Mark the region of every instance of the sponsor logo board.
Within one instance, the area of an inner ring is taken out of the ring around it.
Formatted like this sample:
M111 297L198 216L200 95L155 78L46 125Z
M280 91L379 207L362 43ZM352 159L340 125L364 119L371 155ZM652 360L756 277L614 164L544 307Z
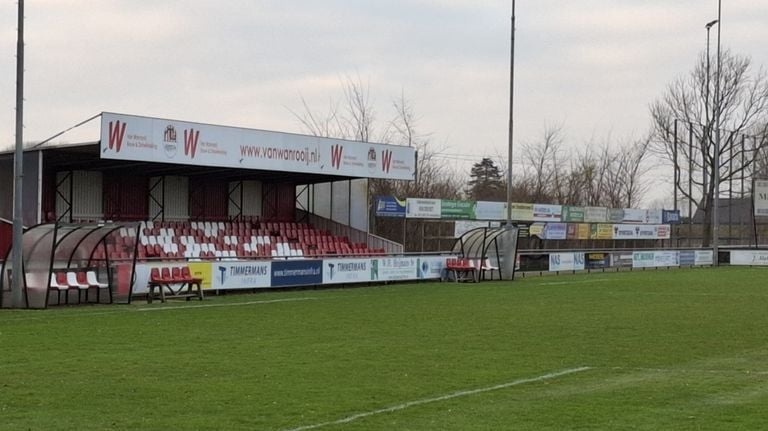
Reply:
M549 258L549 271L560 271L585 270L585 256L583 252L579 253L569 252L571 253L550 253Z
M211 288L216 289L236 289L259 288L266 288L270 287L271 279L271 272L270 270L272 263L268 261L230 262L222 261L209 264L212 266L211 275Z
M323 259L323 271L322 284L328 284L364 282L370 281L371 272L370 259Z
M342 175L362 177L411 180L415 179L415 150L411 147L376 144L365 144L336 139L241 128L221 126L112 113L101 113L101 158L112 159L248 169Z
M273 261L271 267L271 287L311 285L322 284L323 280L322 265L322 261L318 260L310 260L299 259L295 260Z

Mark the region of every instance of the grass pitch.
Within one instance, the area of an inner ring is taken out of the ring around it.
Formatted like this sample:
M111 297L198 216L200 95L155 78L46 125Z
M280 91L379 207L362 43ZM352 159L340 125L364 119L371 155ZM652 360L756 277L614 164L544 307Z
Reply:
M5 430L495 430L707 430L768 429L768 271L749 268L725 268L548 277L476 284L437 283L210 297L203 302L57 308L44 311L0 311L0 429Z

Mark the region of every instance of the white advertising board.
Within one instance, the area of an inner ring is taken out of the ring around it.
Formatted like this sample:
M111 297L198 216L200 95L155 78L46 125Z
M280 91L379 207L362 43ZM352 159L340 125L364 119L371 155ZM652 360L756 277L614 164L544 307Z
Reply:
M443 272L446 266L446 261L447 257L435 256L420 256L417 261L417 279L438 279L442 278Z
M713 250L696 250L694 256L694 265L713 265L714 261L713 257L714 255Z
M211 263L211 288L216 289L235 289L258 288L265 288L271 286L271 261L258 261L236 262L219 261Z
M371 277L372 281L389 281L417 279L417 266L419 262L419 258L415 257L381 258L371 259Z
M633 252L632 257L632 268L672 267L679 266L679 251L641 251L639 252Z
M646 212L646 217L643 223L652 224L659 224L663 223L663 209L647 209Z
M366 282L371 280L371 259L323 259L323 284L353 283L360 282Z
M406 198L406 218L418 218L437 219L441 218L441 199L432 199Z
M104 112L101 117L101 158L150 162L251 169L336 175L344 176L410 180L415 179L415 149L411 147L375 144L276 132L205 124Z
M608 221L608 208L604 207L584 207L584 222L591 223L603 223Z
M730 265L736 265L761 266L768 265L768 250L732 250L730 253Z
M623 218L622 223L634 223L638 224L642 223L646 223L647 215L647 211L644 209L623 209Z
M502 202L481 201L477 201L475 205L475 218L478 220L506 220L507 214L506 216L507 208L506 203Z
M768 216L768 180L754 180L754 189L753 193L754 197L754 216Z
M536 221L553 222L557 222L561 221L562 211L562 205L556 205L534 204L533 207L533 220Z
M643 239L670 239L671 231L669 225L658 225L636 224L615 224L613 227L613 240L620 240Z
M575 253L572 252L568 253L551 253L549 256L549 271L560 271L585 270L585 262L584 253Z

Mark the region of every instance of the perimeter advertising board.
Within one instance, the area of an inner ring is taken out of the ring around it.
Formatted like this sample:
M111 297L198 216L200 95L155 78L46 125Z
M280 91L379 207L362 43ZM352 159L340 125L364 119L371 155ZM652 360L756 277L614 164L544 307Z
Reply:
M679 251L641 251L639 252L633 252L632 257L632 267L635 268L671 267L675 267L680 266L679 257Z
M295 260L273 261L271 267L271 286L276 287L288 286L317 285L322 284L323 280L322 267L322 261L318 260L305 260Z
M441 279L446 265L446 261L447 257L437 256L422 256L417 259L417 279Z
M271 284L271 269L272 263L268 261L228 262L220 262L210 263L211 267L211 288L216 289L236 289L259 288L268 288Z
M323 259L323 271L322 284L328 284L349 283L366 282L371 280L371 263L370 259Z
M764 266L768 265L768 250L732 250L730 253L730 265Z
M399 257L395 258L383 258L371 259L371 281L387 281L408 280L417 278L417 266L420 260L416 257Z
M145 117L104 112L101 116L101 158L136 161L263 170L391 179L415 180L415 149L411 147L374 144L310 136Z
M585 254L582 252L570 252L568 253L550 253L549 258L549 271L555 272L558 271L562 271L585 270Z

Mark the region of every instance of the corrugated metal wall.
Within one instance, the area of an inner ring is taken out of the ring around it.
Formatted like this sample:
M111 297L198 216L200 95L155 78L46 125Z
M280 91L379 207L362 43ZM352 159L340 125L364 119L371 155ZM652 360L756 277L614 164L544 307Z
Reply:
M65 172L57 172L56 175L55 198L55 215L57 220L68 222L72 219L71 197L72 177L71 172L67 171Z
M368 179L351 180L351 192L350 211L351 215L350 220L350 227L368 232L369 211L368 204Z
M99 220L103 218L103 209L102 204L103 200L102 177L101 172L89 171L67 171L56 173L56 184L58 184L58 193L56 193L56 214L57 218L64 216L63 221ZM71 214L66 213L71 209Z
M160 181L162 183L149 192L156 199L149 199L149 213L151 218L157 214L162 213L163 220L185 220L189 219L189 178L178 176L166 176L162 178L158 177L149 178L150 187Z
M262 216L262 183L258 181L243 181L243 188L242 215L247 216Z
M191 218L197 220L224 220L228 219L229 210L228 193L228 183L224 181L193 177L190 181L189 209Z
M72 205L73 209L73 218L77 220L98 220L103 219L103 200L102 173L97 171L73 171Z
M295 201L296 186L293 184L281 184L263 184L262 214L265 220L294 220L295 216L296 200Z
M146 220L149 218L148 204L148 178L141 176L118 176L107 173L103 178L104 186L104 208L105 218L109 220L131 221Z

